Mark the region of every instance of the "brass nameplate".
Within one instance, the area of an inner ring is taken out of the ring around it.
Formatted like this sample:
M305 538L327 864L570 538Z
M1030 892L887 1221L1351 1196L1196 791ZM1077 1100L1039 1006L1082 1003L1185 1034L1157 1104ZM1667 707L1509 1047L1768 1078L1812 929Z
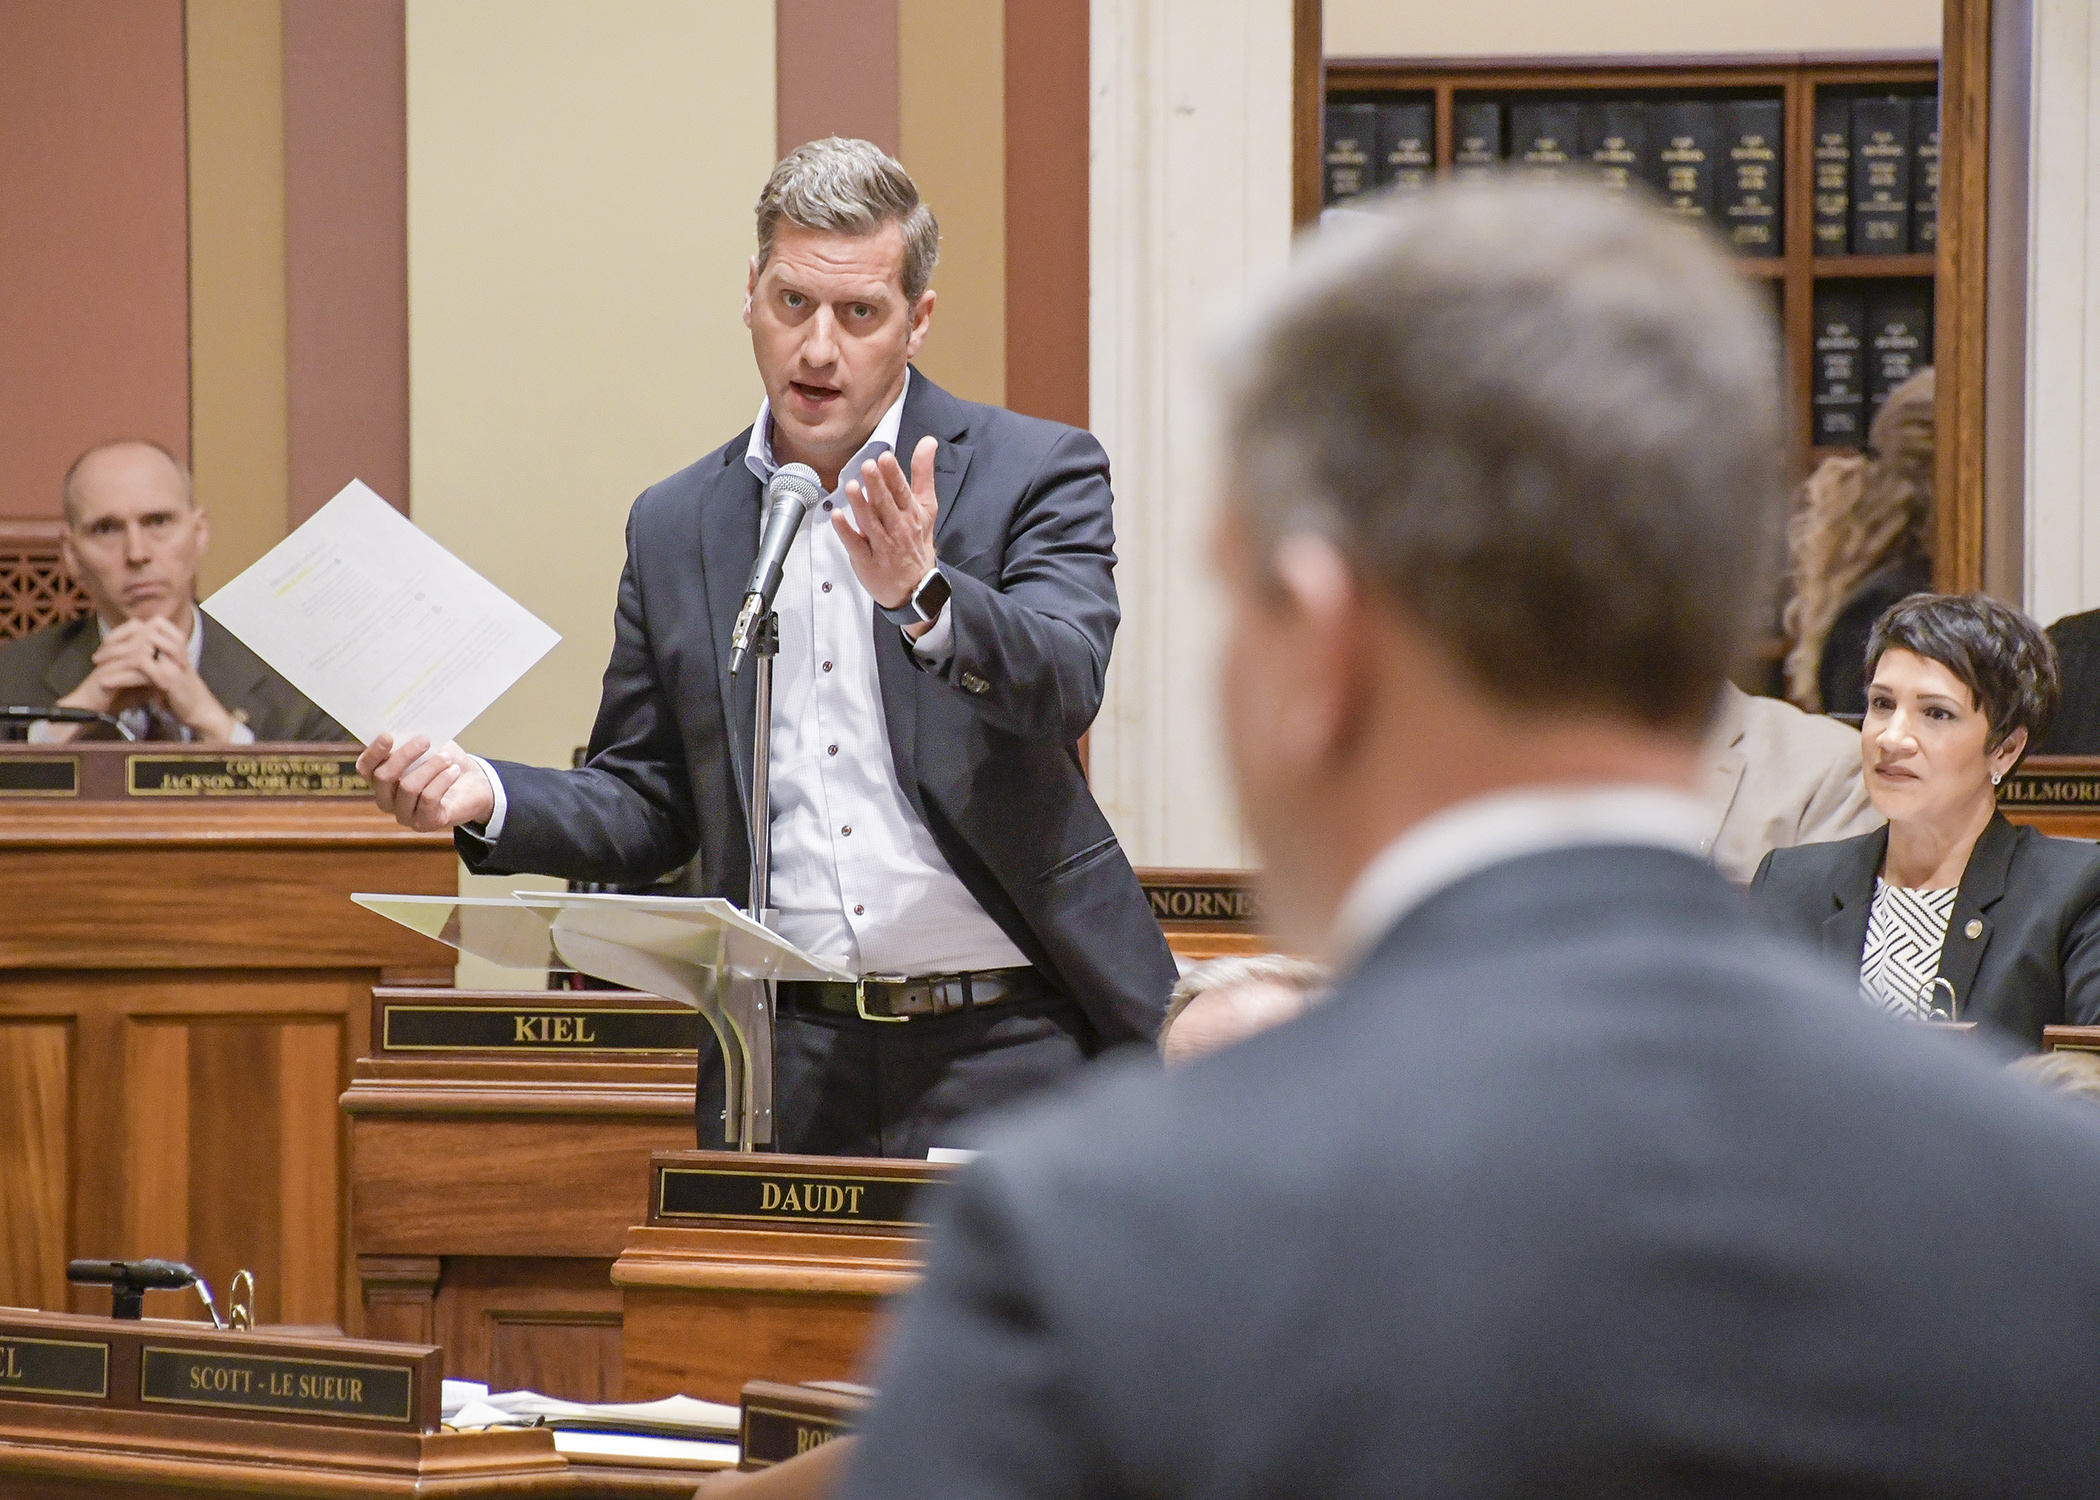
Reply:
M736 1171L666 1166L660 1172L658 1218L668 1220L706 1218L772 1223L881 1228L922 1227L930 1222L923 1190L935 1184L929 1180Z
M693 1053L699 1045L701 1021L697 1011L634 1007L491 1007L390 1004L383 1006L382 1051L421 1051L582 1052Z
M369 785L355 772L356 753L325 753L256 756L224 753L143 753L127 756L126 789L130 796L298 798L333 797L360 798L371 795Z
M141 1401L151 1403L334 1417L406 1425L414 1423L414 1373L412 1369L384 1365L252 1355L148 1345L141 1352Z
M1201 922L1253 927L1258 923L1259 915L1255 893L1251 885L1235 885L1145 882L1143 888L1153 916L1160 922Z
M0 1335L0 1394L47 1394L102 1399L108 1396L109 1345L102 1342L30 1338L8 1334Z
M73 797L78 795L78 760L69 756L35 757L0 755L0 797Z
M2100 810L2100 769L2061 772L2047 771L2020 773L2010 778L2000 789L1999 799L2001 807L2020 810Z
M743 1407L740 1449L744 1469L768 1467L801 1455L851 1433L854 1425L849 1415L821 1416L747 1404Z

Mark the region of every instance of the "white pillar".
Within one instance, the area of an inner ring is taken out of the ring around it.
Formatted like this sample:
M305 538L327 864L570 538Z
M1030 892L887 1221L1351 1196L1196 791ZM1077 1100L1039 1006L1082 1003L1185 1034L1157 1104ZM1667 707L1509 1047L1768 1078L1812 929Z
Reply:
M2100 607L2100 187L2093 178L2100 165L2100 0L2035 0L2033 30L2026 395L2026 607L2033 617L2046 624L2068 613Z
M1103 708L1090 739L1092 782L1133 862L1149 866L1238 867L1248 862L1220 759L1214 709L1214 652L1220 617L1205 561L1212 486L1209 396L1204 360L1209 338L1288 257L1291 226L1292 8L1288 0L1092 0L1090 423L1110 454L1115 488L1122 618Z

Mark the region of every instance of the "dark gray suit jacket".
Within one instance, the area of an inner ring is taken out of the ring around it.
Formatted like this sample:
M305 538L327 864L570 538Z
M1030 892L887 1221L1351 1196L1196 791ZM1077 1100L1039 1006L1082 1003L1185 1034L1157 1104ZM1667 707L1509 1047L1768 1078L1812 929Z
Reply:
M226 710L243 716L259 742L354 743L352 736L214 620L200 611L204 633L198 674ZM0 646L0 703L47 708L80 686L93 669L93 656L101 641L90 613Z
M1154 1035L1177 971L1131 867L1087 786L1075 746L1098 712L1117 614L1107 457L1089 433L954 398L915 371L903 410L897 451L907 462L922 435L936 436L937 552L953 592L954 654L938 672L920 666L897 627L876 614L872 626L890 748L902 789L962 882L1021 950L1079 1005L1105 1045ZM457 843L471 869L639 884L694 859L694 891L745 903L750 878L746 808L754 711L753 673L728 674L729 639L760 538L762 487L743 462L750 431L641 494L630 514L612 654L584 768L568 772L497 762L509 803L506 821L494 846L463 831Z
M2088 841L2052 838L1997 814L1980 837L1964 870L1937 973L1953 987L1961 1018L1991 1025L2038 1049L2047 1024L2100 1025L2100 847ZM1876 880L1887 853L1887 826L1850 839L1770 851L1749 887L1753 898L1776 925L1813 943L1855 975L1861 963Z
M867 1497L1172 1497L1943 1496L2091 1494L2100 1459L2092 1392L2100 1363L2100 1119L1993 1069L1970 1038L1927 1032L1864 1007L1815 954L1760 930L1738 894L1696 859L1657 850L1590 847L1512 860L1453 885L1401 919L1327 1003L1283 1027L1165 1076L1101 1076L990 1135L942 1209L926 1276L897 1321L844 1495Z

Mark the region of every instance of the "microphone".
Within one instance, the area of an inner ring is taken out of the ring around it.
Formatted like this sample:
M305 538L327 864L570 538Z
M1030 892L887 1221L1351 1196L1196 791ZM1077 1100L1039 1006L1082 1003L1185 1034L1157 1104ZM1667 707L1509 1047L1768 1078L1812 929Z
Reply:
M0 723L31 723L42 721L83 724L104 724L114 728L124 741L135 741L137 737L114 716L85 709L53 705L46 707L15 705L0 705Z
M731 674L736 675L751 643L756 624L770 611L781 580L785 558L810 508L822 498L824 492L815 470L798 462L779 469L767 486L767 513L759 550L732 637Z
M115 1260L74 1259L67 1264L67 1280L75 1284L109 1285L112 1289L112 1318L137 1319L141 1317L143 1292L147 1290L179 1290L202 1283L198 1273L187 1264L156 1259L128 1261Z

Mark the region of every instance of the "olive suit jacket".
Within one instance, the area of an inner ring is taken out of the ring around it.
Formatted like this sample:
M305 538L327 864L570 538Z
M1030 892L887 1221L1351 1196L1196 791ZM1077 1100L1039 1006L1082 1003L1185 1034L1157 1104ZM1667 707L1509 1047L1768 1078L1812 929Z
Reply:
M1986 1024L2038 1049L2045 1025L2100 1025L2100 847L2086 840L2052 838L1996 814L1981 835L1964 870L1937 970L1953 989L1960 1019ZM1885 861L1887 826L1850 839L1774 850L1766 856L1751 885L1752 899L1778 927L1812 942L1856 976L1863 953L1877 876Z
M352 743L354 737L294 688L222 626L201 611L203 638L198 674L222 706L244 721L260 742ZM94 614L87 614L0 646L0 704L49 708L79 687L93 670L93 657L101 642ZM0 737L5 737L9 726L0 726Z

